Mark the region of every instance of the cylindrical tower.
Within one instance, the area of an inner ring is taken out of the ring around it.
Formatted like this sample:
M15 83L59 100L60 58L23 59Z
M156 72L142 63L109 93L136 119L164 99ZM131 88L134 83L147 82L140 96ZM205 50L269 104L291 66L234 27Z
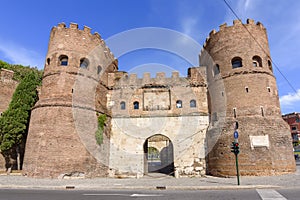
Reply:
M255 24L253 20L247 20L247 25L238 20L234 20L233 26L222 25L217 33L214 29L207 39L200 56L200 64L207 67L207 76L210 119L210 126L207 134L208 150L207 160L208 166L208 173L221 176L236 175L235 162L234 155L231 151L230 145L234 140L233 133L235 128L234 125L238 122L238 130L239 134L238 141L240 145L239 164L241 175L270 175L288 173L295 171L295 164L290 133L289 128L283 120L281 116L276 80L273 73L266 30L264 26L259 22Z
M97 130L97 114L108 114L106 107L107 81L108 72L117 71L117 63L114 59L114 57L103 41L98 33L91 34L90 29L86 26L80 31L77 24L71 23L68 29L63 22L56 27L52 27L44 71L41 92L39 100L32 110L23 168L24 172L31 176L50 177L57 177L63 174L70 174L75 173L87 176L102 176L107 174L108 159L109 151L109 136L104 137L104 143L100 146L96 144L95 133Z

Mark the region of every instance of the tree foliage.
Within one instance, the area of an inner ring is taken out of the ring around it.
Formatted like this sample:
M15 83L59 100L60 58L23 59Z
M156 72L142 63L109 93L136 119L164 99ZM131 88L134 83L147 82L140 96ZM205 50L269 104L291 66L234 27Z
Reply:
M2 115L0 119L0 149L2 154L4 154L13 148L16 147L22 143L25 138L26 140L28 125L29 125L30 113L31 109L34 105L38 99L37 87L41 82L41 74L34 70L25 73L24 79L21 80L14 93L11 101L8 108Z
M38 70L36 67L32 68L28 66L17 65L13 65L5 62L1 60L0 61L0 69L2 68L14 71L14 74L13 79L17 81L21 81L26 75L27 74L32 72L33 71L39 75L40 76L42 76L43 71L42 70Z

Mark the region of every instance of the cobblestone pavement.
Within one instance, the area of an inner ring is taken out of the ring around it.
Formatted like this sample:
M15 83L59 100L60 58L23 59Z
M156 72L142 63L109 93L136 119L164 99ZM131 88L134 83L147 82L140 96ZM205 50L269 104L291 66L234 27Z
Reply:
M300 162L297 162L297 172L293 174L277 176L251 177L240 177L240 186L237 186L237 177L223 178L209 176L200 178L176 178L169 176L165 176L158 174L151 174L151 176L145 176L141 178L123 178L119 179L115 178L105 178L83 179L38 179L21 176L5 175L0 175L0 188L20 188L53 189L86 189L90 190L113 189L184 189L188 190L197 189L216 189L261 188L293 188L300 187Z

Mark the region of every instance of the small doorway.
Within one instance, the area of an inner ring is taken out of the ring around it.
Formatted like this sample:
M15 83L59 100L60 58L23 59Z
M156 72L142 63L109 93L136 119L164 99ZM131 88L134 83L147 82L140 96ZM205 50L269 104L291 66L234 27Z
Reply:
M145 152L144 161L144 167L145 174L150 173L161 173L169 175L174 175L174 160L173 145L170 139L164 135L158 134L147 138L144 144L144 154Z

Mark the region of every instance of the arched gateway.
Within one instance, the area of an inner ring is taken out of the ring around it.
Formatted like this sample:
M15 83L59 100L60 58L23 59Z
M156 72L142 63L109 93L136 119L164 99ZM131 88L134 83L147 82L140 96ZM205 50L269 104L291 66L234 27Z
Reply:
M165 136L160 134L156 134L146 139L144 145L144 174L156 172L157 173L161 173L169 175L174 175L174 156L173 145L171 141L168 137Z

